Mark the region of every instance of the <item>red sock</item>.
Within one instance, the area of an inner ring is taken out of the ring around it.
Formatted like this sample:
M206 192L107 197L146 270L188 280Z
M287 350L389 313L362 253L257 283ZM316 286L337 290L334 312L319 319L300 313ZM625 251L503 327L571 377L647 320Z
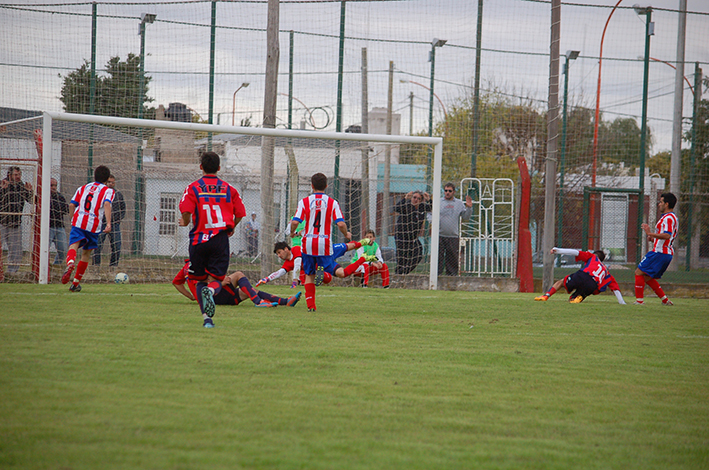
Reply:
M663 290L656 279L651 279L647 281L647 285L652 288L656 295L665 302L667 298Z
M390 278L388 266L384 263L382 263L382 267L380 271L380 272L382 279L382 283L383 287L386 287L390 285Z
M644 298L645 279L643 275L635 275L635 290L636 300L639 302L643 302Z
M361 243L358 241L352 241L354 242L349 242L354 244L354 249L358 249L362 247Z
M332 280L332 276L330 273L324 272L323 275L323 284L329 284Z
M344 271L345 277L349 276L355 271L365 262L365 258L361 256L358 260L344 268Z
M78 284L81 280L87 268L88 264L87 262L83 261L79 261L76 272L74 276L74 279L73 284Z
M315 303L315 283L307 283L304 285L305 289L305 294L307 306L310 310L312 308L314 309L316 308Z
M221 290L221 286L222 286L220 281L213 281L206 286L209 287L213 289L215 296Z
M549 297L550 297L555 293L557 292L557 289L552 286L545 295Z
M66 262L68 266L70 263L74 263L76 259L77 253L76 249L69 249L67 253Z

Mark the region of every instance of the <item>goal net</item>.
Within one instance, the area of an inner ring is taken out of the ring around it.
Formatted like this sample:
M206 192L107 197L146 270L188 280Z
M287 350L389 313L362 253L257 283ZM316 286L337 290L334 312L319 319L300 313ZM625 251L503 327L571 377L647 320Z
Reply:
M242 197L248 214L230 239L231 259L230 271L239 270L261 277L277 269L281 262L273 253L274 241L289 241L289 224L299 200L311 193L310 176L320 171L328 177L328 194L339 200L346 222L355 239L362 238L367 230L373 229L393 277L392 285L437 288L438 225L440 197L432 197L428 217L419 238L421 257L411 271L396 277L401 260L396 251L394 206L413 190L440 194L442 142L440 138L237 127L192 123L189 116L170 115L164 119L146 120L62 113L48 113L3 124L3 155L13 156L2 160L3 171L20 165L29 199L15 208L21 221L21 259L10 262L11 252L5 244L4 274L7 281L57 282L64 269L66 248L56 236L60 230L68 237L71 226L67 213L58 213L60 196L69 203L77 187L93 180L93 171L99 164L109 167L123 204L114 203L113 232L100 237L100 249L95 251L85 282L112 282L118 272L128 273L131 282L168 282L188 257L188 228L178 226L180 199L185 188L200 176L199 153L210 150L221 156L220 176L235 187ZM433 162L430 176L423 165L401 163L402 155L426 155L431 152ZM348 253L337 261L342 265L349 264L354 253ZM335 233L335 242L343 242L341 234ZM56 179L56 193L50 185Z

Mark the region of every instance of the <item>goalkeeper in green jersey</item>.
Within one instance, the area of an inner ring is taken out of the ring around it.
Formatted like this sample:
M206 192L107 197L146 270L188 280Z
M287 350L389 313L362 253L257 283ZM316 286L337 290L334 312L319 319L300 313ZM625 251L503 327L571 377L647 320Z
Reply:
M376 236L374 231L370 229L366 231L365 238L371 239L371 244L357 249L353 258L353 262L363 256L366 262L360 266L356 272L363 276L362 287L368 287L370 277L375 274L380 274L382 279L382 284L383 288L389 288L390 282L389 268L384 261L379 245L375 241Z

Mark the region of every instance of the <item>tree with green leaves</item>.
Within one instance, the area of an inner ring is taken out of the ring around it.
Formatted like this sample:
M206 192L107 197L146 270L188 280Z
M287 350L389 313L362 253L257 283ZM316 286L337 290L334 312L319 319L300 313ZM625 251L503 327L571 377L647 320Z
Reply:
M125 61L121 61L120 56L112 57L107 64L104 73L95 77L95 89L94 114L98 115L136 118L140 115L139 110L143 106L142 117L152 119L155 114L155 109L145 105L154 101L148 94L148 85L153 77L145 76L142 96L140 96L140 56L130 53ZM91 77L90 62L86 61L79 68L62 77L63 81L60 98L64 106L64 110L71 113L90 114L90 93Z

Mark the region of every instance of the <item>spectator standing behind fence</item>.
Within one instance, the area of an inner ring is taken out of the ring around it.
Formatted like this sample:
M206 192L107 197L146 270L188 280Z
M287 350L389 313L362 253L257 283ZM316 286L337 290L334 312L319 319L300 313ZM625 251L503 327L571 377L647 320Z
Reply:
M14 273L18 271L22 256L22 215L25 202L31 203L33 194L32 185L28 182L22 183L22 170L16 166L12 166L8 169L7 177L0 182L0 230L2 234L2 246L8 250L8 273Z
M452 276L458 275L459 271L460 245L459 231L460 227L460 220L468 221L472 213L472 198L468 195L464 204L462 200L455 198L455 185L452 183L447 183L444 188L444 196L441 202L440 214L438 275L442 275L445 266L445 271L447 275Z
M396 274L408 274L419 264L423 255L423 248L418 238L423 235L426 213L431 211L430 194L419 191L411 191L394 206L393 212L398 215L395 227L396 257L397 261Z
M67 236L64 223L64 218L69 212L69 208L65 198L62 194L58 192L58 183L56 179L51 178L50 228L49 244L54 243L57 253L53 263L56 265L61 263L65 260L67 251Z
M94 265L101 265L101 253L103 244L107 236L110 238L111 248L110 267L117 266L120 258L122 243L122 239L120 223L125 216L126 210L126 204L123 196L119 191L115 189L116 179L112 174L105 184L114 191L114 197L112 205L112 230L107 233L103 231L106 226L105 216L102 222L102 231L99 236L97 249L94 252Z
M259 222L256 220L257 216L256 212L251 212L251 220L245 224L245 229L247 238L248 246L248 250L247 252L249 256L256 256L258 253L258 242L260 226Z

